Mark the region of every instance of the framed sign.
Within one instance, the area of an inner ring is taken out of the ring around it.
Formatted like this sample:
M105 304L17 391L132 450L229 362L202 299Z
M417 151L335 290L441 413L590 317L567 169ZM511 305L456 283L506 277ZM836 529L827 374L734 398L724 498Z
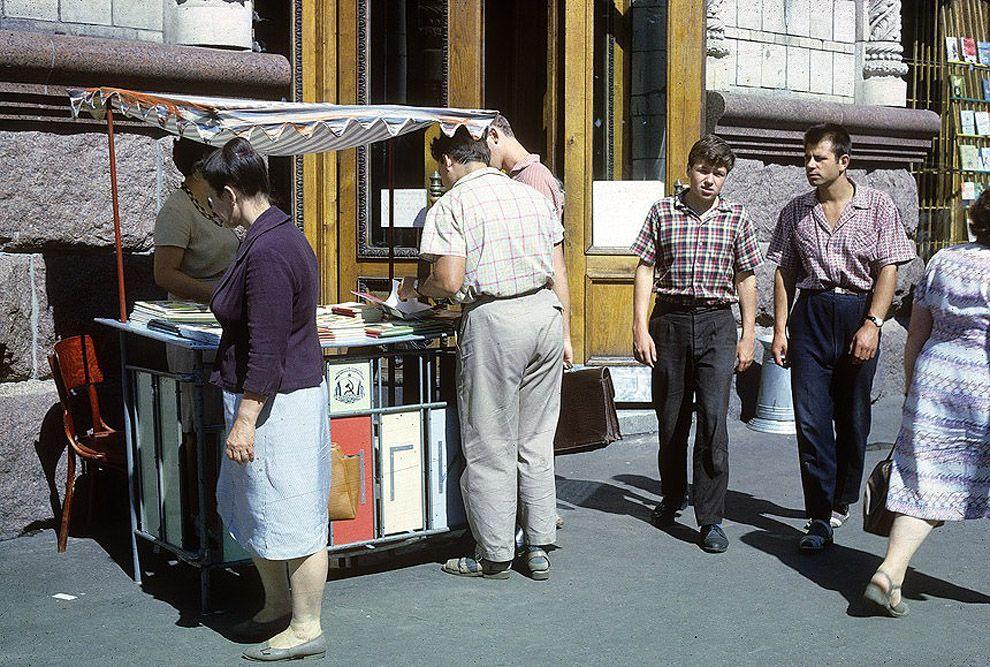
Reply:
M364 361L355 363L330 363L327 367L327 377L330 399L330 411L331 415L371 410L371 398L371 361Z

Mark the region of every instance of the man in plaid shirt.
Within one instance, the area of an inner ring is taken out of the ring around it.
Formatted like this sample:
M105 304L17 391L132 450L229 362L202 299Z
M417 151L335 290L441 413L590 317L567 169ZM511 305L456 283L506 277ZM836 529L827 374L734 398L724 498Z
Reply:
M690 151L688 163L689 189L682 194L660 200L653 206L632 249L640 258L635 277L633 312L634 353L638 361L652 367L653 400L659 423L659 468L663 500L652 513L652 522L658 527L671 526L687 497L687 442L695 406L698 414L693 463L692 501L700 529L699 546L709 553L725 552L729 544L721 525L728 479L727 430L728 404L734 370L743 373L753 362L755 342L756 279L753 271L763 261L752 225L742 206L721 199L719 194L736 158L726 142L712 134L697 142ZM737 342L736 323L730 306L739 301L743 335ZM656 292L656 304L651 317L647 318L651 292Z
M907 237L896 208L888 195L850 180L847 175L852 145L848 132L841 125L827 124L811 127L804 136L806 177L815 190L792 200L781 212L767 256L776 265L774 297L775 317L772 351L775 362L792 370L791 381L803 488L809 522L798 544L802 551L818 552L832 543L834 530L848 518L850 504L858 500L864 465L864 456L871 423L871 388L877 365L880 332L896 287L897 265L915 257L914 245ZM795 289L801 289L800 297L794 302Z
M524 566L534 579L549 579L550 565L545 548L556 541L556 504L553 445L560 405L560 388L564 361L563 310L557 291L566 288L563 249L563 228L551 202L543 194L489 166L490 154L486 138L474 140L463 126L451 137L441 134L430 147L447 191L427 213L420 249L421 258L433 264L428 278L414 287L408 278L400 289L400 297L451 297L464 305L458 338L457 395L465 470L460 480L467 517L478 547L474 556L448 560L442 570L455 575L506 579L515 553L515 527L518 519L525 537Z

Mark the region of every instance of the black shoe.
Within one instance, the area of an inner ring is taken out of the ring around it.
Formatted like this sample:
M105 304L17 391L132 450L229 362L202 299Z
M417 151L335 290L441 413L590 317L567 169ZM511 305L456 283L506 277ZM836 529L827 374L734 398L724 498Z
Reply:
M800 550L806 552L820 552L833 543L833 529L828 521L816 519L811 522L811 524L806 534L800 538L798 545Z
M709 553L722 553L726 551L728 547L728 539L721 526L717 524L707 524L700 527L700 535L699 546L705 551Z
M650 521L653 526L660 528L669 526L675 523L676 516L683 507L683 501L672 503L664 498L651 513Z

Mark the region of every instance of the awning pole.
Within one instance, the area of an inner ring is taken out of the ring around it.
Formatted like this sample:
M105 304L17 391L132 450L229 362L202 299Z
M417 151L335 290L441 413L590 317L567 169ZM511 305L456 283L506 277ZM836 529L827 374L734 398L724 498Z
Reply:
M120 319L122 323L127 323L127 314L124 277L121 226L119 211L119 198L116 168L113 117L112 109L108 101L106 109L106 115L108 134L108 142L113 213L115 240Z
M389 196L388 233L388 267L389 285L388 290L391 291L394 277L394 220L395 216L394 201L394 154L392 141L386 141L387 159L387 164Z

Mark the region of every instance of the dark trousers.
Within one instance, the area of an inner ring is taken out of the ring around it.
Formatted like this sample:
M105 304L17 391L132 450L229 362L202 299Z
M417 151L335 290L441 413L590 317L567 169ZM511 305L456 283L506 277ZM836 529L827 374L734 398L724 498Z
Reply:
M854 503L858 500L864 465L864 455L871 424L871 391L878 356L861 365L853 364L849 351L854 334L862 325L868 304L867 295L837 294L833 292L802 292L790 316L788 356L792 370L791 379L801 473L808 518L828 520L834 507Z
M653 400L659 424L659 446L658 459L662 494L669 503L680 503L687 494L687 446L693 411L697 408L697 423L693 457L693 477L692 498L697 522L701 525L721 522L724 512L724 501L728 481L727 424L729 396L735 364L737 337L735 320L729 308L705 309L683 309L659 302L650 319L650 333L656 345L658 359L652 374Z

